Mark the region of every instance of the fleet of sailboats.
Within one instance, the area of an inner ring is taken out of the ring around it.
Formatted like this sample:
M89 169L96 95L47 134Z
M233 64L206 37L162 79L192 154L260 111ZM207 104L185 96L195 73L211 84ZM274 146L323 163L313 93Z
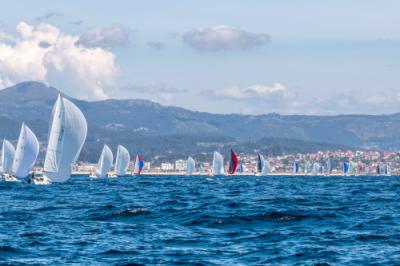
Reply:
M53 108L49 131L48 140L42 176L36 177L32 173L35 183L65 182L71 177L72 167L77 160L87 137L87 122L81 110L72 102L60 94L57 99ZM28 178L39 154L39 142L35 134L26 124L22 123L16 149L9 140L4 139L2 144L0 172L3 179L9 181ZM101 152L93 177L107 177L112 169L114 157L112 151L109 146L105 144ZM130 155L128 149L118 144L114 168L114 173L118 176L125 176L129 167ZM227 171L228 175L243 174L245 170L243 164L239 163L238 154L230 149ZM322 166L317 160L311 166L311 175L332 175L332 161L329 157ZM214 151L213 156L211 174L215 176L225 175L224 159L221 153ZM363 164L350 161L341 163L342 175L362 174L365 169ZM258 153L255 174L261 176L267 176L272 169L261 153ZM144 167L144 159L138 154L135 159L133 174L140 175ZM186 164L186 175L192 175L196 170L195 159L188 157ZM391 175L390 166L383 167L376 165L376 174L382 174ZM293 174L297 175L300 171L299 161L293 160ZM310 167L307 161L303 164L303 173L307 175ZM203 173L202 168L200 164L200 173Z

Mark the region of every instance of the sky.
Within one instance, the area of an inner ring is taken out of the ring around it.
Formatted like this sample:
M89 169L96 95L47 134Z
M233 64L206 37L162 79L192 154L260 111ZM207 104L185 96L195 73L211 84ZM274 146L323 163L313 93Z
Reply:
M400 7L400 0L285 0L243 1L231 0L209 1L148 0L144 1L122 0L107 1L95 0L75 1L17 0L3 3L0 12L0 90L26 80L42 81L76 98L93 101L111 98L124 99L137 98L153 100L164 105L178 106L192 110L219 113L265 114L269 113L326 115L345 114L380 114L400 112Z

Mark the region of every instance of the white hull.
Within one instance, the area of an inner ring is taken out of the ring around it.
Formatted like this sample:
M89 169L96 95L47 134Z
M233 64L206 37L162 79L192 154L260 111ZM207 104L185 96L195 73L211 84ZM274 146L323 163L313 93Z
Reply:
M7 174L2 174L1 179L6 182L20 182L20 180L19 180L15 177L11 175Z
M45 176L36 176L32 181L33 184L38 185L46 185L51 184L51 180Z

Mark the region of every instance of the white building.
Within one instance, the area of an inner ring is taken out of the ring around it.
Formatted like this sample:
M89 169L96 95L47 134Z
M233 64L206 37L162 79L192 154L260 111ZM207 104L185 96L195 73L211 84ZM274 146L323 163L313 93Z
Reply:
M175 163L175 169L178 171L185 171L187 168L187 162L184 160L177 160Z
M161 163L161 170L164 171L173 171L174 169L174 164L168 163Z

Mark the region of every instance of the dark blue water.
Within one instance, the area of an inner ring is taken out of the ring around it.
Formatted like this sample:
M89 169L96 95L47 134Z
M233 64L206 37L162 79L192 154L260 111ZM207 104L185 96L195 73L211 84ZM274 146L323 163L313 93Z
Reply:
M204 177L144 176L113 179L90 180L84 177L73 177L68 183L40 186L4 182L0 184L0 261L11 265L22 264L105 264L124 265L129 263L146 264L248 265L283 264L310 265L320 263L335 265L364 265L371 264L400 265L400 177L259 177L243 176L212 178Z

